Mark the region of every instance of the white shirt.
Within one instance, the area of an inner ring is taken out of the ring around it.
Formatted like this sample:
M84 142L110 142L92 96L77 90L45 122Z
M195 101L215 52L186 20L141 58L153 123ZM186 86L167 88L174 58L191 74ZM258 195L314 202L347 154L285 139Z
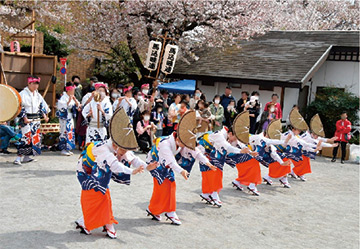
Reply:
M211 144L216 150L221 152L224 148L225 149L227 154L231 153L235 153L237 154L241 153L241 150L238 148L234 146L227 141L227 131L224 127L223 129L219 131L214 133L210 133L208 136L209 141ZM206 151L204 147L200 145L198 145L197 147L204 155Z
M231 142L230 144L235 147L237 147L241 149L246 148L248 148L248 146L240 141L238 140Z
M180 173L184 170L181 166L179 166L174 156L179 153L184 157L189 159L190 155L194 158L199 160L201 163L205 164L209 163L209 161L202 153L197 147L194 151L186 147L180 148L182 147L176 148L176 144L175 139L173 135L170 135L168 138L161 141L158 146L158 150L159 164L164 163L164 165L168 166L175 171L175 172ZM149 161L150 157L152 156L148 154L148 162Z
M318 137L318 139L313 138L310 133L311 132L307 131L305 133L301 135L301 139L302 139L306 142L315 146L317 146L320 141L322 141L321 145L321 148L326 147L333 147L333 145L329 143L326 143L327 139L326 138Z
M128 115L128 113L132 113L136 110L137 106L136 100L132 97L129 99L130 104L124 99L122 99L119 105L119 108L123 107L125 111ZM119 98L118 100L117 98L113 104L113 110L115 111L117 108L119 102Z
M138 167L143 166L145 169L147 165L142 159L138 158L140 157L135 156L134 152L130 151L127 151L126 153L119 158L119 161L123 163L127 162L133 166L135 168L140 168Z
M219 131L214 133L210 133L209 136L209 142L214 146L216 150L221 151L222 147L223 148L228 152L226 153L241 153L241 151L240 149L236 147L231 145L227 140L227 131L225 128L221 128L223 129Z
M262 133L259 134L250 136L249 144L254 148L258 145L262 146L263 141L264 142L266 143L265 150L265 151L270 152L270 155L272 159L280 163L280 164L284 163L280 156L278 155L276 147L273 145L284 145L284 141L283 140L279 140L267 138Z
M69 104L68 104L70 96L65 92L64 92L60 99L58 101L57 105L57 109L60 110L64 108L66 109L70 109L75 105L75 101L72 99Z
M28 87L26 87L20 92L21 100L22 100L21 104L22 106L25 110L25 112L30 114L39 113L39 108L41 103L43 108L46 112L47 114L50 110L47 104L44 99L36 89L34 92L31 92Z
M109 165L110 169L113 173L119 173L132 174L133 170L133 169L129 168L119 161L115 155L115 151L112 144L112 141L113 140L109 139L104 141L100 146L94 146L92 150L92 152L95 158L95 161L98 167L102 169L106 169L106 164ZM77 169L77 171L84 172L82 165L82 158L80 158L78 162Z
M86 94L85 94L82 99L81 104L84 108L84 106L85 104L90 97L91 97L92 93L90 92Z
M316 145L309 143L302 139L301 138L300 136L296 135L291 131L289 130L288 132L284 133L281 134L281 140L285 140L288 134L291 134L292 136L290 140L288 141L288 145L293 146L291 147L296 147L298 148L300 144L302 147L302 149L307 151L314 152L316 148Z
M113 114L113 111L112 106L110 100L108 96L106 96L101 102L96 102L93 98L90 102L90 103L85 106L82 111L82 114L86 120L88 113L89 115L90 110L92 110L92 122L97 122L97 117L98 113L97 108L97 104L100 103L101 106L105 113L105 119L106 121L110 120ZM101 112L100 112L99 111L100 116L99 119L101 123L103 115ZM105 110L109 109L108 110L108 111Z

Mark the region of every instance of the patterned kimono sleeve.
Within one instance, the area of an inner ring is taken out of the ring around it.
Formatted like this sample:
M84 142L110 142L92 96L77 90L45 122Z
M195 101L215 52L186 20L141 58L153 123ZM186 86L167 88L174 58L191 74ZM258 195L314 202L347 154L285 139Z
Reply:
M180 166L178 164L175 157L172 152L170 148L171 147L166 145L169 143L166 143L159 145L159 156L160 162L163 162L164 160L165 166L169 165L168 166L175 171L180 174L183 170L184 169Z
M196 147L195 150L189 150L189 151L195 159L199 160L200 163L207 164L209 163L209 160L208 159L198 147Z
M21 119L25 118L27 116L26 113L25 109L26 108L22 107L20 112L17 117Z
M115 173L119 173L132 174L133 170L125 166L125 165L118 161L116 157L111 153L108 153L110 154L106 156L108 164L109 164L110 168L111 171Z
M270 145L269 148L270 146L270 155L272 159L280 163L281 164L285 163L283 161L277 152L277 151L274 145Z
M198 144L196 148L200 150L201 153L205 155L206 151L203 145L199 144Z
M224 148L227 152L228 153L240 153L241 151L240 149L231 145L220 132L216 132L218 133L213 133L209 135L210 142L217 148Z
M130 110L131 109L130 117L131 115L131 118L134 114L138 106L136 100L133 98L130 99L131 106Z
M142 159L137 156L135 156L135 155L132 151L128 151L126 154L127 157L129 162L131 162L131 165L135 168L139 168L140 166L144 166L145 169L147 165Z
M226 142L227 143L227 147L225 147L228 154L229 153L234 153L238 154L241 153L241 150L238 148L231 145L230 143Z
M21 110L17 117L20 118L20 126L22 122L23 124L23 118L27 117L25 108L24 103L25 98L26 100L26 95L23 90L22 92L21 90L20 95L22 100L21 105Z
M94 147L92 151L97 161L100 160L97 158L104 158L109 166L111 171L114 173L119 173L132 174L133 170L127 167L122 163L118 161L117 157L108 149L107 150L106 145L101 145L103 146L95 147Z
M272 139L264 137L263 139L266 143L268 145L285 145L285 141L284 140Z
M68 113L67 108L68 108L67 106L67 102L65 98L64 97L64 96L60 98L57 104L57 109L56 116L60 119L66 120L67 118Z
M319 141L319 139L314 139L308 131L306 132L302 135L300 137L302 140L308 143L310 143L316 145Z
M113 104L112 106L114 113L116 110L118 105L119 99L116 99Z
M108 99L104 100L106 101L104 105L104 108L103 109L105 113L105 116L102 115L102 121L105 127L108 127L109 126L109 122L113 114L113 108L109 100Z
M39 114L41 114L41 116L46 115L50 112L50 110L47 104L42 96L38 93L39 94L39 98L41 98L41 102L39 108Z
M295 137L295 138L298 144L299 142L300 146L301 144L303 148L301 149L311 152L315 152L316 148L316 145L309 143L308 143L302 139L301 139L297 137Z
M76 119L78 111L77 107L74 103L74 105L72 105L71 110L72 116L75 120Z
M85 120L87 120L88 117L87 117L90 112L91 107L91 103L87 104L87 105L83 107L82 114Z

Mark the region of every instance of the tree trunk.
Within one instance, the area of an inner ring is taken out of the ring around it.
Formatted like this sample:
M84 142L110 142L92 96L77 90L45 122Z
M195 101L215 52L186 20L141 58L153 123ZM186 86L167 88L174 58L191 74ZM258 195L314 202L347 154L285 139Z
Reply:
M136 82L134 82L135 85L140 88L142 84L147 83L152 84L152 80L144 76L150 75L149 74L149 70L146 69L143 64L139 55L137 51L136 45L134 44L133 39L131 33L128 32L127 37L127 43L131 54L138 68L141 75L141 79ZM129 76L132 78L134 78L134 76Z

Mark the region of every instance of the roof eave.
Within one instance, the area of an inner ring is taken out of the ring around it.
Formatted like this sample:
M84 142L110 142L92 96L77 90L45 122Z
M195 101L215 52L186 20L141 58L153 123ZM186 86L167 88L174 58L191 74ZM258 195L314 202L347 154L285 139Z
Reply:
M301 88L303 88L306 84L313 76L319 69L326 60L328 57L333 46L334 45L330 45L327 49L317 61L301 80Z

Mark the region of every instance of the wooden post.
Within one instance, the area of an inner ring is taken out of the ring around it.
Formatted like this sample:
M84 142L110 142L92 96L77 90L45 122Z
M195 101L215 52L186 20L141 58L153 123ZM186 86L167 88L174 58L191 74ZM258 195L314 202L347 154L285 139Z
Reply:
M284 97L285 87L282 87L281 90L281 95L280 104L282 111L283 114L284 106ZM282 117L281 119L282 121L284 117ZM286 120L286 117L285 118Z
M56 97L56 84L57 83L53 84L52 93L52 116L53 118L55 117L55 113ZM56 55L54 58L54 77L56 74L57 58L57 57Z
M30 74L33 75L34 69L34 56L35 50L34 52L35 40L35 10L32 10L32 21L31 28L33 32L32 39L31 37L32 42L31 49L31 63Z
M5 79L3 78L3 74L1 74L0 79L0 83L3 84L4 84ZM2 52L1 55L1 63L5 62L4 61L4 52ZM4 49L3 44L3 34L1 34L1 45L2 49ZM5 76L5 71L4 74Z
M162 61L163 58L161 57L163 57L164 49L167 39L168 32L166 31L164 36L159 36L162 38L163 38L162 50L161 51L159 60L157 72L155 78L158 79L159 74Z
M51 77L47 83L46 87L43 94L43 97L44 99L49 89L51 82Z
M158 36L154 35L154 37L159 38L161 38L163 40L162 47L159 59L158 66L155 77L150 76L144 76L151 79L158 80L159 78L158 79L160 72L161 65L163 58L164 50L167 40L176 40L173 38L168 37L168 31L166 31L164 35L165 36ZM151 72L150 73L151 75Z

